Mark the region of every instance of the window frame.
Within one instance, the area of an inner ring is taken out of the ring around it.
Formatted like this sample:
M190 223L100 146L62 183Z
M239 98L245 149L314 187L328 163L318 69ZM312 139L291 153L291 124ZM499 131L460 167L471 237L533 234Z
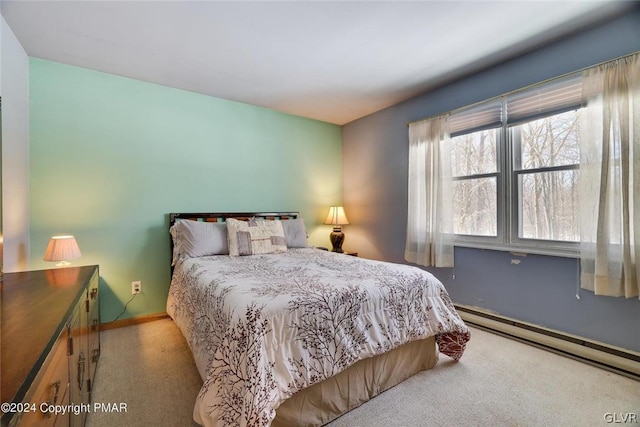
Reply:
M514 153L521 148L521 141L516 142L513 135L521 131L516 127L528 122L582 108L584 104L575 104L571 106L523 117L519 117L517 122L509 122L503 113L501 126L487 126L483 128L476 128L452 134L451 138L488 129L496 128L496 155L497 163L496 172L452 177L453 181L465 180L489 177L496 177L496 217L497 223L496 236L489 236L462 234L453 234L454 246L501 250L512 252L568 257L579 257L580 242L538 239L520 237L519 228L522 222L522 216L518 180L521 175L567 170L580 170L577 164L545 167L523 170L516 170ZM506 97L502 97L502 109L506 112L508 107Z
M454 233L454 244L460 246L479 247L490 246L494 246L499 242L504 242L504 208L505 198L503 197L504 191L504 178L503 167L504 145L502 141L504 137L502 126L486 126L488 127L474 128L467 132L462 132L450 135L452 139L456 137L491 129L496 129L496 172L456 176L452 177L452 182L467 180L496 177L496 236L461 234Z
M579 164L540 167L523 170L521 169L516 170L515 154L516 150L521 150L521 139L516 143L515 138L520 131L517 127L518 125L543 118L561 114L566 111L579 110L579 105L575 108L563 111L556 111L547 115L535 117L517 124L513 124L507 127L506 131L509 139L508 146L511 150L511 156L508 162L509 169L509 185L511 197L511 208L512 212L510 216L511 223L509 231L509 245L513 246L529 251L534 251L556 255L561 254L566 254L566 256L577 256L579 251L580 241L567 241L547 239L539 239L520 237L520 230L523 215L520 190L519 181L520 176L527 175L570 170L579 170Z

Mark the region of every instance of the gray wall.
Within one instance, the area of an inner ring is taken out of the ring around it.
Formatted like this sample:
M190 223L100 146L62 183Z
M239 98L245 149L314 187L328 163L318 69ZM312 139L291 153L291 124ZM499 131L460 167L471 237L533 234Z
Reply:
M345 227L345 249L356 251L365 257L403 263L407 208L408 122L444 112L640 50L640 4L632 12L504 63L348 124L343 129L344 203L351 225ZM504 315L640 352L640 334L637 329L640 312L640 301L596 296L588 292L578 290L578 261L574 259L532 255L517 258L521 264L512 264L513 255L507 252L461 248L456 248L455 269L432 270L445 284L455 302L475 306Z

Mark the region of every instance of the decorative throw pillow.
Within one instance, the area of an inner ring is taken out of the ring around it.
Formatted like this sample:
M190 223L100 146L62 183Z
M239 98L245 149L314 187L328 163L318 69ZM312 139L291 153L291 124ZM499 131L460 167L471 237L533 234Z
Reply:
M210 222L204 222L188 220L179 220L170 229L174 244L174 250L173 265L179 258L191 258L204 256L228 254L227 231L226 223Z
M284 234L288 248L301 248L308 247L307 239L308 237L303 219L301 217L296 219L286 220L281 221L283 226Z
M230 218L226 220L227 228L229 254L232 256L264 254L279 252L285 252L287 249L286 241L281 221L252 219L249 221L241 221Z

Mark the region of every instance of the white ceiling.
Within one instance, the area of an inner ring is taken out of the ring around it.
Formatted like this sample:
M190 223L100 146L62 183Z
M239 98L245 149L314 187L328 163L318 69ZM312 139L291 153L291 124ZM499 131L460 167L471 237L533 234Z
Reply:
M2 0L1 13L28 55L260 106L337 124L343 124L425 92L439 84L491 65L616 14L631 2L603 1L294 1L279 2L271 1L16 1Z

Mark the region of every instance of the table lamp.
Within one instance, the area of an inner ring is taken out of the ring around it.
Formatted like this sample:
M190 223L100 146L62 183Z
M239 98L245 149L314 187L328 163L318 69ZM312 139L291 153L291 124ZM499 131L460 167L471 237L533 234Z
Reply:
M343 208L342 206L331 206L327 217L323 224L329 224L334 226L331 234L330 235L330 240L332 244L332 252L343 253L342 246L345 236L340 226L349 224Z

